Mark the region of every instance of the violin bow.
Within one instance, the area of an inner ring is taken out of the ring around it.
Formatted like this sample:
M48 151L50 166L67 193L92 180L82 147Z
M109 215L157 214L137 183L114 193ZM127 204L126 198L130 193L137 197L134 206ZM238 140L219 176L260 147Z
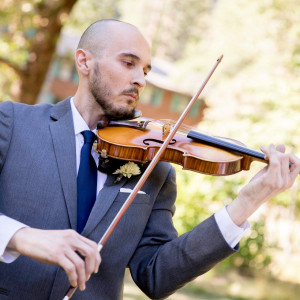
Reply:
M210 78L221 61L224 55L221 55L217 60L198 90L192 98L187 106L177 121L162 145L146 169L122 206L109 226L98 243L98 251L100 252L121 219L133 201L137 194L141 188L158 162L161 156L167 147L177 131L183 122L183 121L200 95ZM77 289L77 287L73 287L71 286L68 290L63 300L69 300L73 295Z

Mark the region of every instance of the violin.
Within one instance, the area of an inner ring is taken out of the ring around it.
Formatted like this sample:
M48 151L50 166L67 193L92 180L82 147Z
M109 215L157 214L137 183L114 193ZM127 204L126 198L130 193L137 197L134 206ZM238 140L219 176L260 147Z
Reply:
M181 165L184 170L189 170L205 174L222 176L234 174L243 170L249 170L250 164L254 161L267 162L264 157L263 153L249 149L242 143L233 139L212 136L198 132L191 127L183 124L179 128L165 150L161 155L160 160ZM101 156L141 163L147 163L151 161L176 123L172 120L157 120L139 117L138 119L126 121L111 121L104 119L98 122L97 127L97 151Z

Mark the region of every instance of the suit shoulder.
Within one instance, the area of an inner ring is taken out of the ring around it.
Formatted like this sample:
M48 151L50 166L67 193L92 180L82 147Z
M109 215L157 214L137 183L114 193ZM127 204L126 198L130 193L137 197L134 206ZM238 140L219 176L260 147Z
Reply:
M13 108L17 113L28 113L41 112L50 110L53 106L53 104L48 104L44 103L42 104L28 105L28 104L12 102Z
M4 101L0 103L0 112L3 114L11 114L13 110L13 102L9 101Z
M21 103L11 102L5 102L1 103L0 110L0 114L6 116L6 120L3 122L11 123L15 129L19 130L22 128L27 128L26 126L31 129L35 126L45 126L49 123L44 121L50 120L51 113L54 105L50 104L44 104L30 105Z

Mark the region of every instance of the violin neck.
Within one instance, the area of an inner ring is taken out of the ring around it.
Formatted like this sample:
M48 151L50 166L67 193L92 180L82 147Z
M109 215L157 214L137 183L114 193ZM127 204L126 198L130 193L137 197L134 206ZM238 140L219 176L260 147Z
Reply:
M265 158L263 153L253 150L250 149L224 140L200 133L196 131L190 131L187 135L187 137L202 143L205 144L220 148L221 149L227 150L235 153L249 156L253 158L253 160L257 160L262 162L266 162Z

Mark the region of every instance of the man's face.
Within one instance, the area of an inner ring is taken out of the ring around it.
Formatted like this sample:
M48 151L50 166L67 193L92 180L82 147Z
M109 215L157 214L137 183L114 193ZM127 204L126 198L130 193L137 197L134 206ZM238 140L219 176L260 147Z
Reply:
M111 118L130 118L132 117L140 95L146 85L145 76L150 70L150 66L151 58L149 45L143 37L135 28L127 27L122 29L113 31L108 43L99 55L94 55L94 62L92 71L89 78L89 89L96 102L100 105L105 115Z

